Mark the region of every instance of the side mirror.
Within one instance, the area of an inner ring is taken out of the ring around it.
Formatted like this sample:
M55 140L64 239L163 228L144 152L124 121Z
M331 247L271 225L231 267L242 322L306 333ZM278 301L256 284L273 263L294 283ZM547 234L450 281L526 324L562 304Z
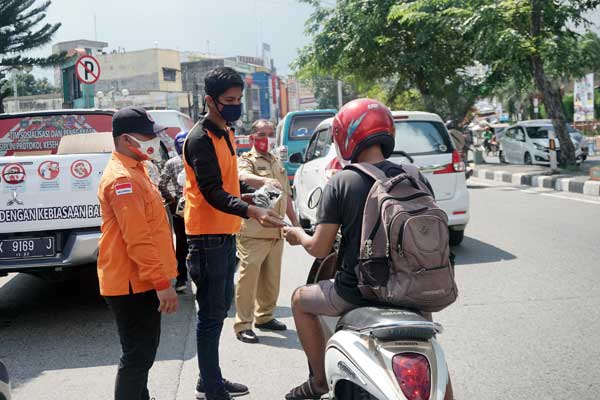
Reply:
M292 163L297 164L301 164L304 162L303 155L300 153L294 153L289 157L289 161Z

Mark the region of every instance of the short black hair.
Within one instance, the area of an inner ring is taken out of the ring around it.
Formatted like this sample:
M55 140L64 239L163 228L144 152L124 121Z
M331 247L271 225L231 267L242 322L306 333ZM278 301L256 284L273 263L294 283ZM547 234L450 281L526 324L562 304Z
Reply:
M205 78L205 93L215 99L217 98L230 89L236 87L244 88L244 82L240 74L233 69L228 67L219 67L208 72Z

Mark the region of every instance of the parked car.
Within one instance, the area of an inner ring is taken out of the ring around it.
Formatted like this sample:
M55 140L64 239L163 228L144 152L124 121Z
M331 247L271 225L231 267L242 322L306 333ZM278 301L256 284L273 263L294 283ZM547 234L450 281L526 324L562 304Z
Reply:
M12 272L29 273L44 277L57 278L70 269L93 264L97 258L101 219L97 191L102 172L110 159L114 144L111 132L113 110L55 110L51 111L0 115L0 277ZM169 153L173 153L171 137L164 133L161 137L161 151L162 163L166 162ZM159 169L147 160L147 168L151 178L157 181Z
M288 156L295 153L299 153L303 154L318 124L325 119L333 117L337 112L334 110L307 110L303 111L290 112L279 122L276 132L276 147L279 151L280 158L284 163L290 182L293 182L294 174L300 165L289 160Z
M549 133L554 132L554 128L550 120L534 120L520 122L508 129L500 140L500 149L499 156L501 162L506 163L523 164L530 165L534 164L541 165L549 165L550 161L549 138ZM576 130L569 125L567 126L576 151L576 158L578 163L583 162L582 141L577 141L574 137ZM556 139L557 158L560 160L560 143Z
M450 244L459 245L464 237L464 232L469 220L469 198L465 175L465 165L455 148L448 132L441 118L436 114L421 112L393 111L396 128L396 150L390 160L397 163L407 163L411 161L400 152L405 152L414 162L431 183L439 205L448 214L450 229ZM330 178L342 169L337 157L332 141L331 118L319 123L304 154L295 153L290 156L290 160L301 164L294 177L295 203L301 222L305 227L316 222L316 208L312 208L309 200L314 190L322 190Z
M6 368L2 362L0 362L0 400L11 400L11 391L9 377L8 372Z

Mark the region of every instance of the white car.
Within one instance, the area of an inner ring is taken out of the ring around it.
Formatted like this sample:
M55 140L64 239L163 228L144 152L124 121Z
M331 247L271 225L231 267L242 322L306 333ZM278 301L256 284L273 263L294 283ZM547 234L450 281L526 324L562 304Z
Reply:
M430 182L439 205L448 214L449 220L451 245L457 245L462 242L466 226L469 220L469 198L465 175L465 166L460 157L441 118L437 114L409 111L394 111L393 115L396 127L396 149L390 160L397 163L406 163L411 162L400 153L403 152L410 156ZM302 162L294 178L295 204L302 223L305 227L316 223L316 206L309 201L313 193L322 189L333 175L341 170L332 141L331 123L333 119L328 119L318 125L304 155L297 153L292 155L294 162Z
M535 164L544 165L549 165L550 161L549 146L549 132L553 132L554 128L550 120L537 120L533 121L523 121L507 129L500 139L500 149L499 156L502 163L524 164L529 165ZM576 159L579 164L584 159L581 147L581 141L577 141L575 137L576 130L569 126L568 129L576 151ZM558 139L555 141L557 152L557 159L560 160L560 145Z

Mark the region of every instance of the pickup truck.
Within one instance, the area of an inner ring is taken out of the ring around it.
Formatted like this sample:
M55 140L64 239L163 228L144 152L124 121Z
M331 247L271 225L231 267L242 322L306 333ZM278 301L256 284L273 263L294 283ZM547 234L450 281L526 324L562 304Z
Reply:
M13 272L26 272L46 278L59 278L62 273L74 268L94 264L97 258L101 219L97 190L102 173L109 160L113 147L111 131L113 111L85 110L65 110L42 113L31 113L16 115L0 114L0 276ZM166 134L161 138L163 162L172 154L172 139ZM149 171L152 178L158 178L158 168L150 163Z

